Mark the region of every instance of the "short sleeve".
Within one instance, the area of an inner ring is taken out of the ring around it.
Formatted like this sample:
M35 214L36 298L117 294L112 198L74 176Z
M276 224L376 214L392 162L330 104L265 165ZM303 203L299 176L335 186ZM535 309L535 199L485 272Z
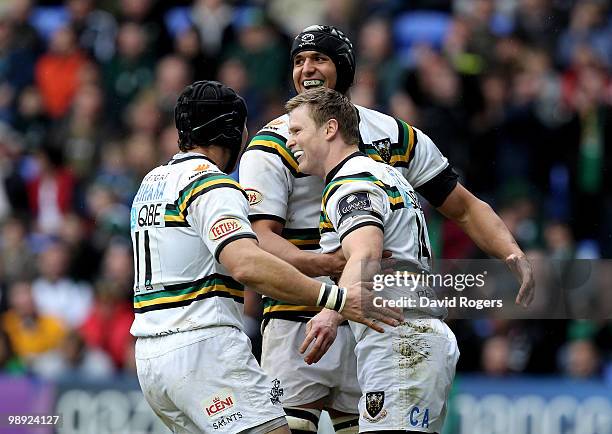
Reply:
M333 180L323 197L324 212L322 219L327 220L328 224L338 233L341 242L350 232L365 226L375 226L384 231L384 224L389 212L389 205L386 194L383 190L371 182L361 181L333 184Z
M293 158L291 154L283 155L289 152L285 147L281 137L265 136L259 135L254 137L241 159L239 170L239 180L248 196L250 205L249 216L251 221L266 219L277 220L284 224L286 220L288 199L292 186L293 178L283 159Z
M446 169L449 164L447 159L440 151L431 139L424 133L418 129L413 127L408 127L413 130L414 136L414 141L411 158L405 172L405 176L409 183L416 189L427 182Z
M244 238L257 238L250 225L248 218L249 207L246 194L237 182L225 175L217 175L213 177L204 176L197 180L193 189L195 193L190 197L186 199L186 212L191 224L200 234L205 244L217 261L223 248L233 241Z

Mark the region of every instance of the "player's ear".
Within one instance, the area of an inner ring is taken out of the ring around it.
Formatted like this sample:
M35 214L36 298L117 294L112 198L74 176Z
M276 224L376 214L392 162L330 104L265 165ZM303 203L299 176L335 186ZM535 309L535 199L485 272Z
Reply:
M326 130L326 135L328 139L333 139L338 131L338 124L337 120L332 118L327 121L326 127L325 132Z

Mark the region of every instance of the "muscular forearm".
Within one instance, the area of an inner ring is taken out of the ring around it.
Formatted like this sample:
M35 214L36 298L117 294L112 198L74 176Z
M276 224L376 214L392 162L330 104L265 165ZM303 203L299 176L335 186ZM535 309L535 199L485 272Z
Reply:
M464 218L456 221L468 236L475 242L478 247L488 254L503 260L512 254L524 255L522 251L517 244L514 238L501 219L488 204L480 200L476 199L467 209Z
M348 259L339 281L338 285L345 287L354 283L362 281L372 281L374 275L380 271L380 259L358 256L354 255Z
M298 272L296 268L271 254L253 246L251 252L243 254L240 268L235 273L234 278L255 291L273 298L290 303L309 306L315 306L318 298L321 283Z
M459 225L468 236L486 253L500 259L506 259L510 254L524 255L513 237L503 222L487 203L477 198L459 183L449 195L438 209L442 214Z
M316 277L331 274L324 267L322 263L323 256L307 251L303 251L276 233L269 231L258 231L259 244L261 248L275 256L280 258L297 268L300 271L308 276Z

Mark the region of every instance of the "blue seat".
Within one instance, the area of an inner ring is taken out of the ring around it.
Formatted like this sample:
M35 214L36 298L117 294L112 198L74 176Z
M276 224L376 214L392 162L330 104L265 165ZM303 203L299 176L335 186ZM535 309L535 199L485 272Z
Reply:
M68 12L64 6L38 6L33 9L29 19L30 24L35 28L39 35L44 41L48 41L55 32L55 31L69 23L70 19Z
M451 16L445 13L436 11L412 11L400 15L393 23L393 35L396 48L396 53L401 63L405 66L409 67L413 66L415 61L413 53L413 46L421 44L425 44L437 49L441 47L449 29L451 21Z
M169 35L174 38L178 35L185 31L192 26L191 13L191 9L192 8L188 7L181 6L172 8L167 11L164 16L164 22Z

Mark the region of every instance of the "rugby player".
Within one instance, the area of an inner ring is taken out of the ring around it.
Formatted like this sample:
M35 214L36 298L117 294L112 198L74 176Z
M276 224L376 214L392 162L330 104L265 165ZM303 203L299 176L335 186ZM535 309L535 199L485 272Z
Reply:
M321 87L303 93L291 99L286 106L290 118L288 147L296 157L301 172L325 178L320 219L322 252L336 251L341 244L347 262L339 281L340 285L371 278L380 271L383 248L405 267L409 265L417 272L430 272L430 247L424 215L414 190L397 169L383 163L378 163L358 150L359 134L357 113L348 98L333 90ZM432 309L415 305L406 322L380 338L354 322L350 324L355 337L359 384L362 391L359 407L359 432L405 432L440 433L446 410L446 402L454 376L459 353L454 335L442 320L446 309ZM404 290L403 294L409 296L425 292L422 288L416 291ZM400 296L402 288L394 288Z
M262 367L268 372L273 372L284 380L286 409L292 429L316 432L321 407L329 408L337 432L354 432L357 422L355 411L361 393L356 383L356 367L346 356L352 354L353 337L348 327L340 326L341 317L327 310L320 312L315 307L289 305L270 298L264 298L264 323L262 351ZM251 141L241 160L240 181L249 195L250 205L249 216L262 248L287 261L309 276L338 276L344 265L344 257L341 251L320 255L319 232L320 195L324 185L321 179L302 173L294 156L286 145L288 137L288 115L283 115L264 126ZM458 224L483 251L505 261L521 282L516 302L527 306L534 297L534 283L531 265L501 220L486 203L478 199L460 184L450 164L427 135L404 121L361 106L356 106L359 118L359 149L373 160L386 163L396 168L423 198L444 215ZM352 43L341 30L331 26L312 25L303 30L294 40L291 51L293 84L298 93L317 86L329 87L347 95L355 75L355 58ZM305 366L299 350L303 337L307 335L318 338L305 357L307 363L320 362L316 365ZM337 344L321 359L322 355L335 339Z
M249 224L247 196L238 184L224 173L233 169L247 137L245 123L247 114L244 100L231 89L217 82L199 81L187 87L180 95L175 110L175 120L179 135L179 152L167 163L154 169L146 175L134 199L131 211L131 227L135 266L134 305L135 319L130 332L137 337L135 353L138 378L146 399L158 416L173 432L190 433L289 433L281 404L283 385L279 380L265 375L252 355L250 342L243 332L243 314L244 284L279 299L297 303L325 306L382 331L380 324L373 324L373 317L393 325L402 316L390 310L365 310L371 303L371 293L356 285L348 289L319 282L302 274L292 266L257 247L256 237Z

